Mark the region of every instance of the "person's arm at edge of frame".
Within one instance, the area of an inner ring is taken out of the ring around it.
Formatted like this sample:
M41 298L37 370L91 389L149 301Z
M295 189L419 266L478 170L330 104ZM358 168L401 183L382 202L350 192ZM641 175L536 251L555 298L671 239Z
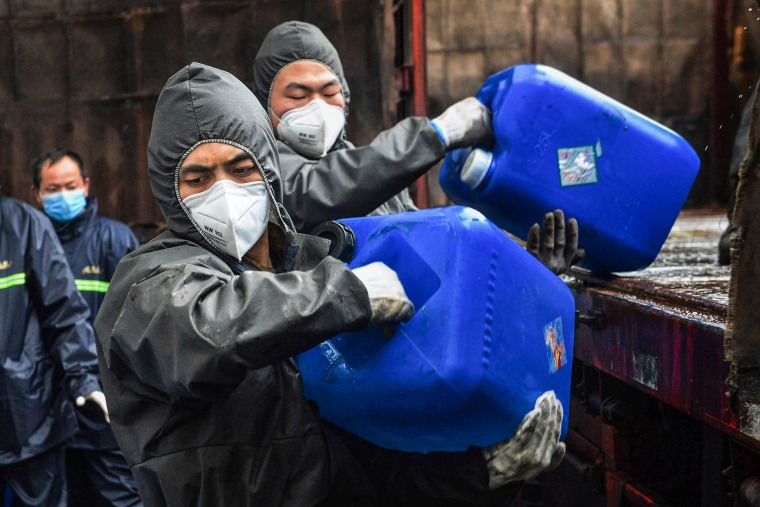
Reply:
M30 282L39 317L44 339L53 357L60 365L64 373L64 381L67 392L72 402L80 397L90 397L93 393L102 391L97 375L98 367L93 330L88 322L89 308L77 289L64 252L50 223L46 218L33 216L30 219L30 239L29 250L25 253L27 265L30 273Z

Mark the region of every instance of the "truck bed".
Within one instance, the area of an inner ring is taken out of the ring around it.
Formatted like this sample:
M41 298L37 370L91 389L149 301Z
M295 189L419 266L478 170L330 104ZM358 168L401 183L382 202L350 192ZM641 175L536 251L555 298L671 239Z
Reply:
M727 224L725 212L686 211L680 215L659 255L652 265L641 271L600 276L575 268L566 279L575 296L577 312L574 357L576 361L609 375L756 448L760 448L757 438L741 431L738 416L732 405L725 382L730 368L723 355L723 340L727 319L730 267L717 265L717 245L720 234Z

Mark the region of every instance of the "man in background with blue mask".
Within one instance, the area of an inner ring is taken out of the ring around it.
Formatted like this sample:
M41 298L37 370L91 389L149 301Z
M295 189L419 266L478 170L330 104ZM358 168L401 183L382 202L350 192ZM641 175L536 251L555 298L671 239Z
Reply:
M33 163L33 191L37 201L51 220L75 277L76 286L88 304L90 311L89 323L93 324L117 265L123 256L137 248L138 243L127 224L99 215L97 201L90 193L90 182L83 159L76 152L57 149L41 155ZM133 506L142 504L134 480L104 415L92 404L85 404L77 413L80 431L67 443L67 464L70 506Z

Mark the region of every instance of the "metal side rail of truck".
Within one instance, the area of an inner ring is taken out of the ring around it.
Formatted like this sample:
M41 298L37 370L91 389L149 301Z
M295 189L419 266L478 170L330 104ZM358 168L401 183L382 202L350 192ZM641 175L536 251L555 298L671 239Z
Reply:
M724 355L724 338L728 314L730 267L717 264L717 242L727 223L724 212L682 212L655 262L645 270L601 277L579 269L564 278L574 293L577 312L569 431L566 439L568 454L560 467L543 478L543 505L572 506L711 506L760 505L760 421L752 405L735 401L726 382L731 367Z

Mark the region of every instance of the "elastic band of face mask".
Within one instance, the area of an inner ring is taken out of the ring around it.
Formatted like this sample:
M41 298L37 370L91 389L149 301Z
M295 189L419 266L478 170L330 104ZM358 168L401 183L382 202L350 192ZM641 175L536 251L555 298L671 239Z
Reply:
M279 138L300 154L306 157L316 159L323 157L338 139L345 126L345 114L342 107L328 104L323 99L315 99L305 106L287 111L281 118L272 112L273 116L279 120L277 131Z

